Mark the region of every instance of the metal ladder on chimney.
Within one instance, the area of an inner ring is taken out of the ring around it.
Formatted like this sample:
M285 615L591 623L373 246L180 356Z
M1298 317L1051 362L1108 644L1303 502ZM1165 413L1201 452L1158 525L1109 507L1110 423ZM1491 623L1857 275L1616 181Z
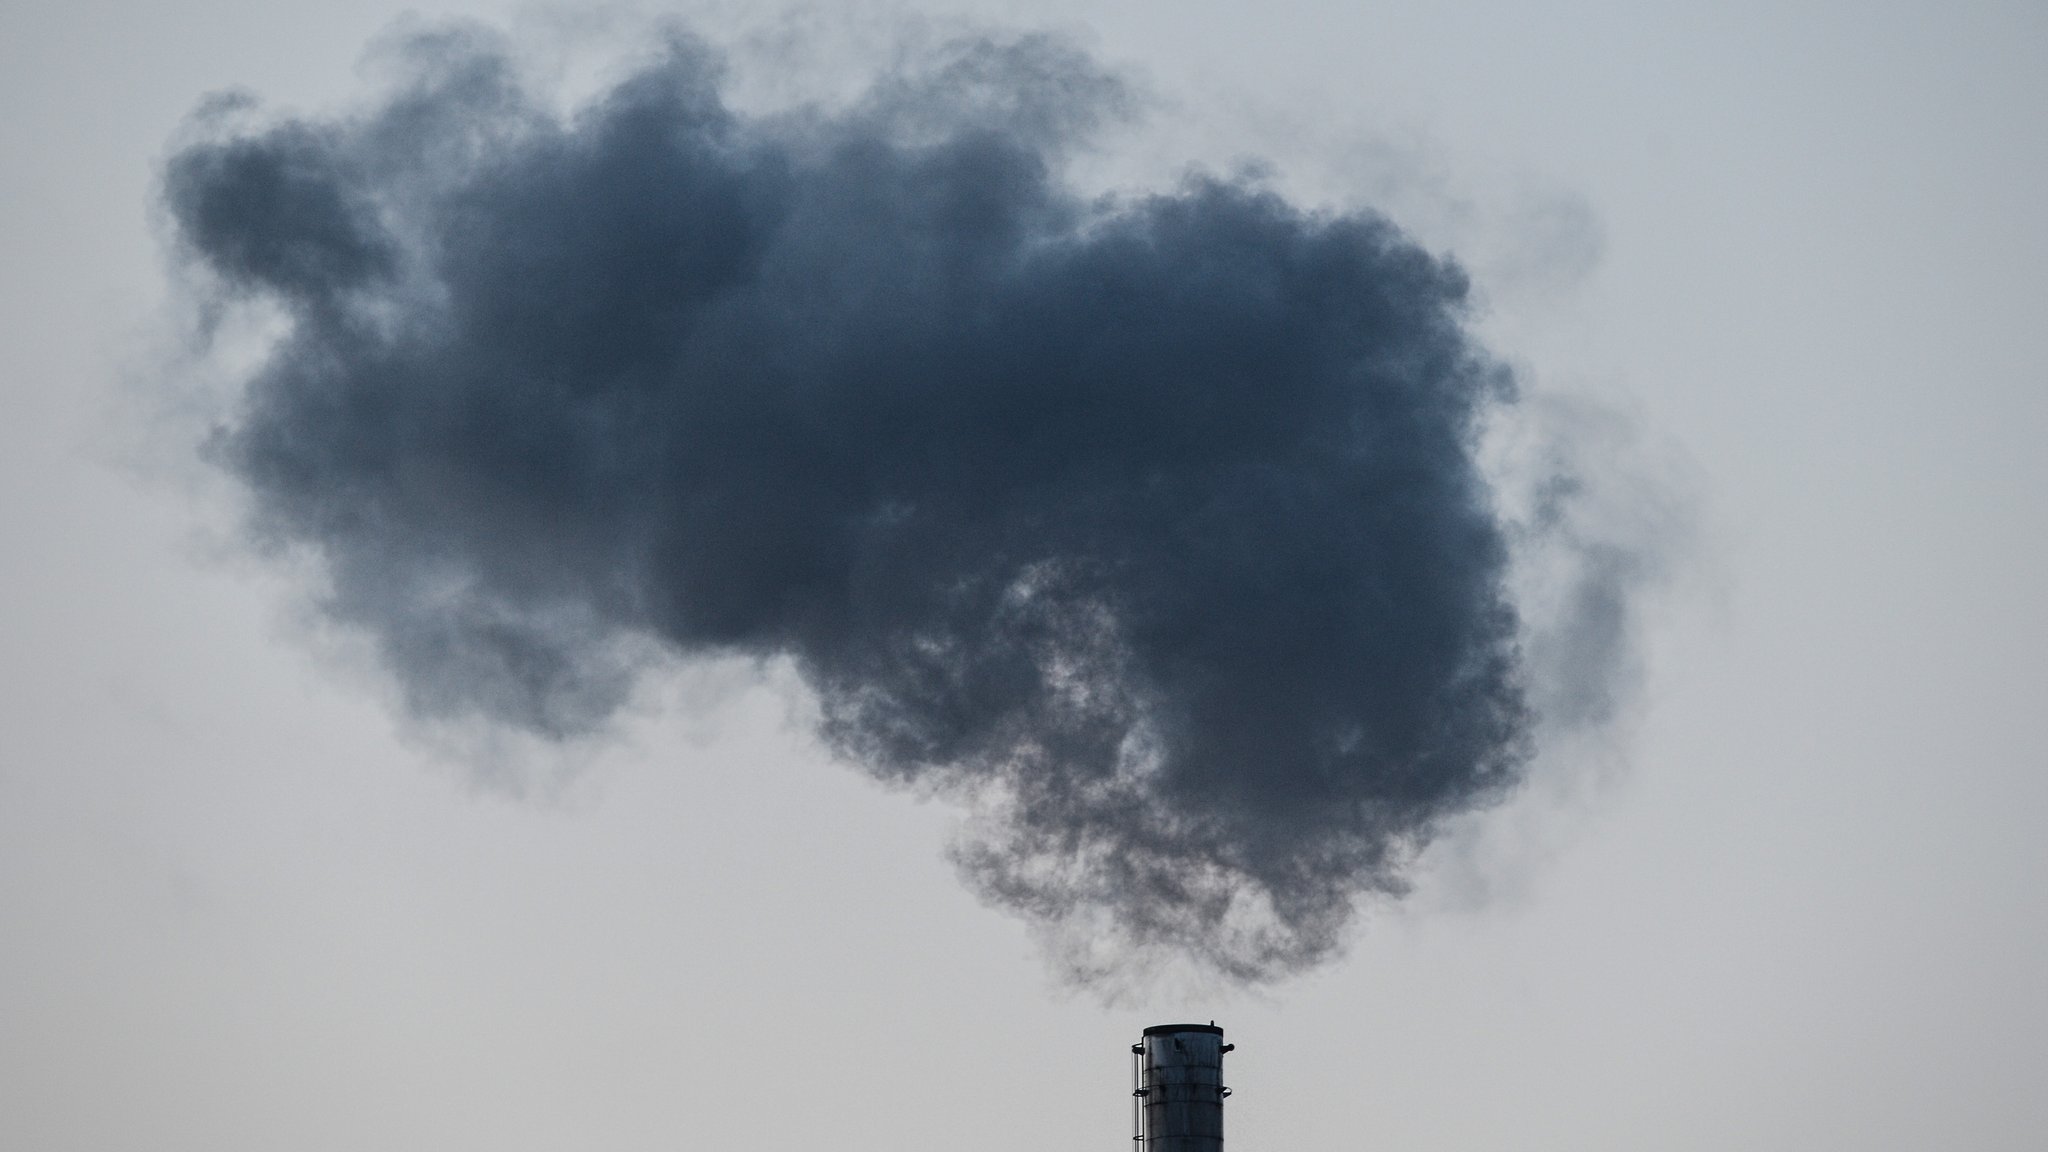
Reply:
M1143 1145L1146 1140L1145 1127L1145 1101L1148 1091L1144 1085L1144 1064L1145 1044L1141 1042L1132 1046L1131 1050L1134 1056L1133 1102L1133 1130L1134 1152L1143 1152Z

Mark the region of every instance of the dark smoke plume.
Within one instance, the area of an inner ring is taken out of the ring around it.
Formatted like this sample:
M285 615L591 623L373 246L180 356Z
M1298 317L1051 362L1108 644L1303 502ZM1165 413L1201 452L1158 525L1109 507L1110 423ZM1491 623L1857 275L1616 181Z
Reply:
M957 859L980 893L1040 923L1187 957L1235 979L1282 976L1333 954L1361 894L1401 891L1405 866L1448 818L1503 796L1529 761L1532 731L1505 525L1474 454L1481 420L1514 402L1512 382L1464 330L1467 278L1375 215L1306 212L1250 180L1194 178L1170 193L1083 199L1061 181L1062 158L1120 98L1117 84L1056 40L962 43L844 108L750 118L727 106L717 57L686 39L570 116L549 109L486 35L454 31L412 42L413 79L366 112L240 128L204 125L167 163L164 202L198 289L274 310L284 325L210 447L251 496L256 541L318 559L324 611L372 640L420 717L481 720L561 740L602 730L647 666L644 653L785 659L816 695L828 744L879 778L963 799L977 816Z

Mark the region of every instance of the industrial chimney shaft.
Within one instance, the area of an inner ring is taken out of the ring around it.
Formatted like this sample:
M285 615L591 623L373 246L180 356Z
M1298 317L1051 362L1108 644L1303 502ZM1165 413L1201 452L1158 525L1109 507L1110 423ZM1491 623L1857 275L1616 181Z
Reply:
M1223 1043L1223 1029L1210 1025L1186 1024L1146 1027L1141 1042L1131 1048L1134 1056L1134 1152L1223 1152L1223 1101L1230 1093L1222 1078L1222 1057L1235 1046Z

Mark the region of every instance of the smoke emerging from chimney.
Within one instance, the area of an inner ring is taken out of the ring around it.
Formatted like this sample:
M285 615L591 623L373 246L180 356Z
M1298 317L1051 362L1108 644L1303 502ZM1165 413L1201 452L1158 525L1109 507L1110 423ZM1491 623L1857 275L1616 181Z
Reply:
M1448 819L1502 797L1525 773L1536 724L1505 520L1477 456L1481 423L1515 411L1515 383L1467 334L1467 277L1375 215L1307 212L1250 180L1193 177L1168 193L1085 199L1061 181L1062 160L1123 97L1117 81L1057 39L964 40L885 77L849 106L754 118L731 110L716 54L686 37L570 115L552 110L488 33L453 30L406 43L411 78L364 110L253 125L203 119L167 163L162 194L191 290L212 306L269 308L283 323L207 448L250 496L252 542L317 561L322 611L372 642L418 718L478 722L562 741L601 733L659 657L751 656L786 663L817 698L820 732L834 752L882 780L956 798L974 813L955 858L975 891L1047 929L1118 949L1166 951L1239 981L1281 977L1333 956L1361 896L1402 891L1406 866ZM1626 655L1604 640L1573 666L1593 692ZM1588 625L1612 632L1623 590Z

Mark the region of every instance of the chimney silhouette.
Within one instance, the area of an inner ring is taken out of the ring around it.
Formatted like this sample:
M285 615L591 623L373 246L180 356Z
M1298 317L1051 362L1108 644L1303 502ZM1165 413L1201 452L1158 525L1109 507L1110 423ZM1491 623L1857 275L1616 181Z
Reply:
M1131 1047L1134 1058L1134 1152L1223 1152L1223 1101L1230 1093L1222 1079L1222 1057L1235 1046L1223 1043L1223 1030L1212 1022L1208 1025L1192 1024L1157 1025L1144 1030L1141 1042Z

